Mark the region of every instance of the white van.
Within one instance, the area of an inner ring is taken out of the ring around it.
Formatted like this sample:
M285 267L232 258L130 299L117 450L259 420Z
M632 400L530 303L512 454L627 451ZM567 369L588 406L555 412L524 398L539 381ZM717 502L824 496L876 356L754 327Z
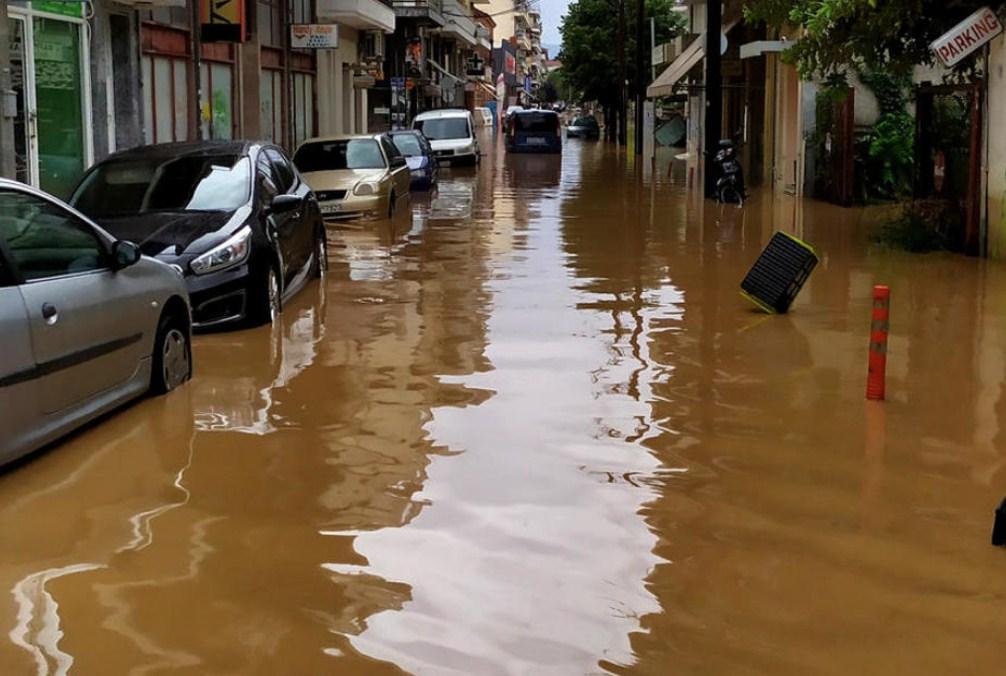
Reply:
M460 163L477 164L480 154L472 116L469 111L461 109L446 109L425 112L418 115L413 122L413 129L420 131L430 142L436 158L441 161L448 161Z

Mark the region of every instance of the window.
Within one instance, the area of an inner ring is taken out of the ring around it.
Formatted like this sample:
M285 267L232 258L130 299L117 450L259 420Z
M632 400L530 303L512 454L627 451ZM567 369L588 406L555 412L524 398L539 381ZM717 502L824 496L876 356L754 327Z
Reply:
M276 143L283 143L282 103L283 99L282 80L282 71L262 70L260 82L261 120L262 139Z
M308 138L314 136L314 76L306 73L296 72L292 74L293 90L293 146L295 147Z
M462 117L453 117L451 118L435 118L423 120L417 120L414 124L415 129L422 132L429 140L437 140L465 139L470 137L467 119Z
M233 111L232 66L226 63L205 62L201 63L201 85L203 96L201 111L203 137L209 139L233 139Z
M276 47L283 47L283 29L284 23L279 0L258 0L257 7L257 27L261 44Z
M73 206L93 218L114 218L154 212L218 211L231 212L247 202L250 182L250 160L246 157L231 155L214 156L189 156L135 160L127 159L108 161L93 169L85 178L71 200ZM162 223L152 219L151 228L161 227Z
M0 234L5 240L15 264L26 281L99 270L107 267L107 250L90 227L56 205L35 196L13 191L2 191L0 195Z
M256 172L257 180L260 186L260 193L263 203L268 204L279 193L273 168L266 155L263 153L259 155L256 164Z
M281 193L285 193L289 192L294 184L295 177L293 169L290 165L288 160L277 149L267 149L266 152L273 169L273 173L277 181L277 186Z
M350 169L374 169L385 168L385 161L377 142L369 139L356 139L347 141L316 142L307 144L298 149L293 162L302 173Z
M389 162L395 158L403 157L402 155L388 137L381 137L381 143Z
M557 115L553 113L522 112L515 115L515 129L520 132L541 133L558 133L559 129L559 120Z
M150 55L143 55L143 91L145 100L144 113L144 139L149 144L186 140L188 136L188 95L186 65L185 59Z
M411 157L420 156L424 154L422 145L419 137L413 134L410 133L406 134L396 134L392 136L392 140L397 150L406 157Z
M293 12L293 23L298 24L307 24L313 22L312 4L311 0L290 0Z

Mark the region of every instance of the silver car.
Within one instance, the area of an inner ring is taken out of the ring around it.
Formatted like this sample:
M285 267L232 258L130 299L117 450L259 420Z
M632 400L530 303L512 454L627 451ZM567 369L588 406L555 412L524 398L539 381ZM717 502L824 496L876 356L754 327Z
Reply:
M44 193L13 181L0 180L0 413L0 463L6 463L40 447L101 414L147 392L162 393L176 388L191 377L191 318L188 297L181 275L166 264L141 256L136 244L116 240L78 212Z

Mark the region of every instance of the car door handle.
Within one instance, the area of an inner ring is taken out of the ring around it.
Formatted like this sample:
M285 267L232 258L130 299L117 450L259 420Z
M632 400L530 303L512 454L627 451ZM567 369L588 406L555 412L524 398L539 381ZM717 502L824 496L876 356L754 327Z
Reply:
M56 307L50 303L46 302L41 306L41 313L44 320L50 325L55 323L58 319L58 311Z

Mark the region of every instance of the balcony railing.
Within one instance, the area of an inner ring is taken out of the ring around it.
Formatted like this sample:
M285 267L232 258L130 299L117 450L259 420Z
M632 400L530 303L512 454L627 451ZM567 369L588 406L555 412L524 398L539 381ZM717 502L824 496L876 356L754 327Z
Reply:
M443 14L443 0L393 0L392 5L397 17L428 19L442 26L445 22Z

